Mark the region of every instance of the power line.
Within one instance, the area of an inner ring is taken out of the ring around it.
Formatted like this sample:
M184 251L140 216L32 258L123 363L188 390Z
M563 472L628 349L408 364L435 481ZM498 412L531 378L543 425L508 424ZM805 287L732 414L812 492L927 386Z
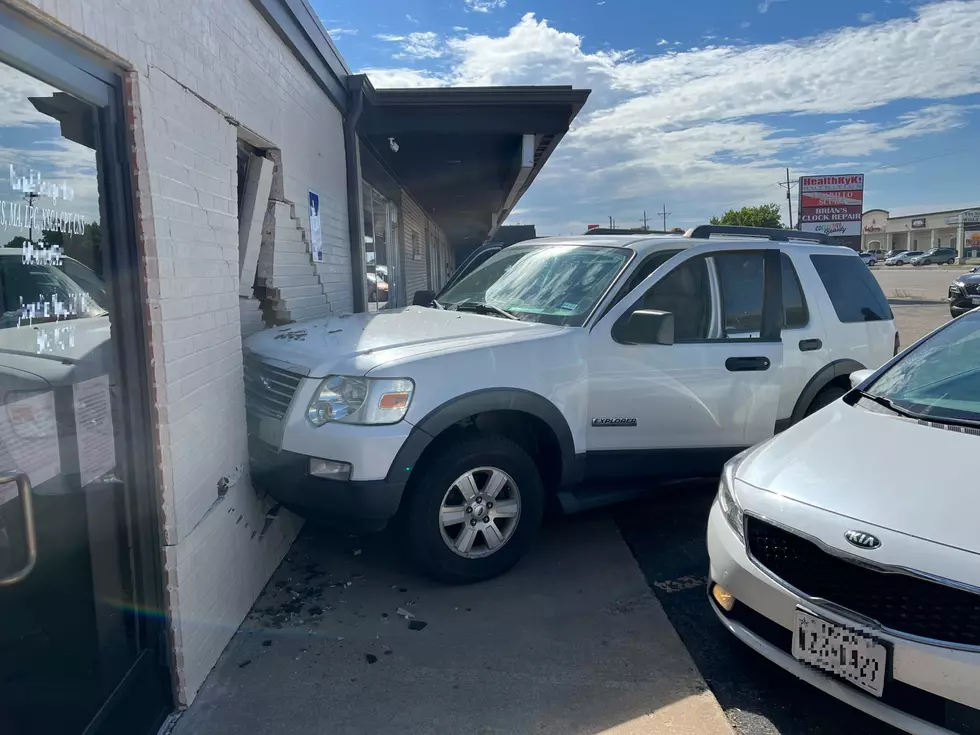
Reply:
M662 213L663 225L663 229L666 233L667 229L667 218L673 213L668 213L666 210L666 206L664 203Z
M643 224L643 228L644 230L648 229L648 219L647 214L645 209L643 212L643 216L642 220Z

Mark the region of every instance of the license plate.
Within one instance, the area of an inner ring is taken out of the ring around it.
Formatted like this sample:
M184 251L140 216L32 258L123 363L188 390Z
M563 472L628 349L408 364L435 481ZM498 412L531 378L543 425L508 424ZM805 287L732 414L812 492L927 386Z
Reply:
M973 296L975 297L971 297L971 303L975 305L976 305L980 304L980 296Z
M889 655L885 646L871 637L824 619L797 607L792 652L795 658L816 668L846 680L877 697L882 697Z

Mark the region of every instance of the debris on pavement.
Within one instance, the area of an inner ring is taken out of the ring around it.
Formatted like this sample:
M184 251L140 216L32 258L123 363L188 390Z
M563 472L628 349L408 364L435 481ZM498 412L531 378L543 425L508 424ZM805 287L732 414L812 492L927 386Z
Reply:
M408 626L410 630L418 631L422 630L427 626L427 622L416 620L410 620Z
M378 659L376 655L370 653L365 655L365 658L368 664L372 664L376 663Z
M271 639L267 639L262 641L261 645L264 647L269 647L273 644Z
M360 549L356 549L353 551L353 555L356 556L360 555L362 552L362 550Z
M411 620L416 617L414 614L407 610L401 607L397 607L396 614L403 617L407 620Z
M238 668L244 668L251 664L251 660L246 660L238 664Z

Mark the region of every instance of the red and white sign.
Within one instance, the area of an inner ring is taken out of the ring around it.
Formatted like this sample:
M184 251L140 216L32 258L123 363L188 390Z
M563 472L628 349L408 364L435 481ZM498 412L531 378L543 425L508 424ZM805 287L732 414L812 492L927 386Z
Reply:
M601 228L599 224L590 224L588 225L587 226L587 230L592 230Z
M852 175L810 176L801 177L799 181L800 195L800 230L806 232L818 232L836 236L859 236L861 232L861 223L863 207L864 174L854 174Z

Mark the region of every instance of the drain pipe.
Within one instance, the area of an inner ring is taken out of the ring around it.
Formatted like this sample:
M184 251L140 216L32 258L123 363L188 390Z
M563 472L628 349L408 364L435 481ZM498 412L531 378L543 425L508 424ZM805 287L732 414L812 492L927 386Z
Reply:
M344 119L344 130L347 194L352 281L353 312L366 312L366 295L364 265L362 207L359 145L356 128L363 110L364 98L364 88L358 83L353 91L352 105Z

